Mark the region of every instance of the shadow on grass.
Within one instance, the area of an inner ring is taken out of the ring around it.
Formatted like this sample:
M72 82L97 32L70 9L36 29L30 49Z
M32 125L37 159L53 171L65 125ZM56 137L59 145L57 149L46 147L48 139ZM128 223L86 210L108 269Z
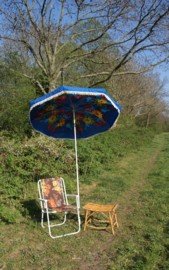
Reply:
M39 203L34 199L30 200L24 201L23 200L22 205L25 210L25 216L28 215L32 218L31 219L37 222L40 222L41 220L41 209Z

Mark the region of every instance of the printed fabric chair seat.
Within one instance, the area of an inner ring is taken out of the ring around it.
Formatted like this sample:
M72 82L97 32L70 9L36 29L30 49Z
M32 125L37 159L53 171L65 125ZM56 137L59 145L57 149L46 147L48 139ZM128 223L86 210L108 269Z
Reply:
M78 196L76 195L71 195L66 193L65 182L64 184L64 179L60 177L56 177L58 178L52 178L42 179L38 181L39 198L38 200L40 201L41 205L41 211L42 215L41 220L41 225L44 229L43 221L44 213L48 214L47 215L48 226L49 230L49 234L52 238L56 238L77 233L80 231L80 215L78 201ZM62 225L66 222L66 213L73 210L77 210L78 222L79 227L77 232L75 232L63 235L53 237L51 234L51 227ZM65 211L65 215L64 220L62 223L54 225L50 225L49 214L52 213L60 213ZM73 206L68 203L68 196L76 198L76 206Z
M77 210L77 207L69 205L62 205L62 208L57 207L55 208L50 209L58 212L66 212L74 210Z

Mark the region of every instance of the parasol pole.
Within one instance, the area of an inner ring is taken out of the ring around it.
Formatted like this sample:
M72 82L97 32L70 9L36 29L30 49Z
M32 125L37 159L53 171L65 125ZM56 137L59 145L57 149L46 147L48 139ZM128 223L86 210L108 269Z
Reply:
M76 161L76 168L77 182L77 188L78 202L78 207L80 210L80 203L79 188L79 181L78 168L78 164L77 149L77 145L76 130L76 126L75 115L75 111L73 106L73 116L74 128L74 132L75 146Z

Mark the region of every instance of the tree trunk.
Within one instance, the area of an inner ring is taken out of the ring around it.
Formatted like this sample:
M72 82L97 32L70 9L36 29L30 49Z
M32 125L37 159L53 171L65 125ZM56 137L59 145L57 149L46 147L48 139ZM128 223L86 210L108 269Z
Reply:
M147 129L149 125L149 121L150 115L149 112L147 118L146 129Z
M49 93L56 89L56 87L57 89L56 84L54 80L52 81L50 81L49 86L49 90L48 91Z

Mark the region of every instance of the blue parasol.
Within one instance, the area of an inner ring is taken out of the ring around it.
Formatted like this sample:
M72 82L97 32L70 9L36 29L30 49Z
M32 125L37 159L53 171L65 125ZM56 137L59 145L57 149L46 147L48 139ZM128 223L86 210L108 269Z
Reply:
M77 139L88 138L101 133L105 132L113 127L114 123L116 122L122 108L122 107L115 102L108 94L105 89L81 88L77 87L62 86L48 94L30 102L30 122L32 126L36 131L51 137L59 139L74 139L75 141L76 162L77 182L77 187L78 199L79 197L79 184L78 171L77 148ZM79 208L80 206L80 200L79 202Z

